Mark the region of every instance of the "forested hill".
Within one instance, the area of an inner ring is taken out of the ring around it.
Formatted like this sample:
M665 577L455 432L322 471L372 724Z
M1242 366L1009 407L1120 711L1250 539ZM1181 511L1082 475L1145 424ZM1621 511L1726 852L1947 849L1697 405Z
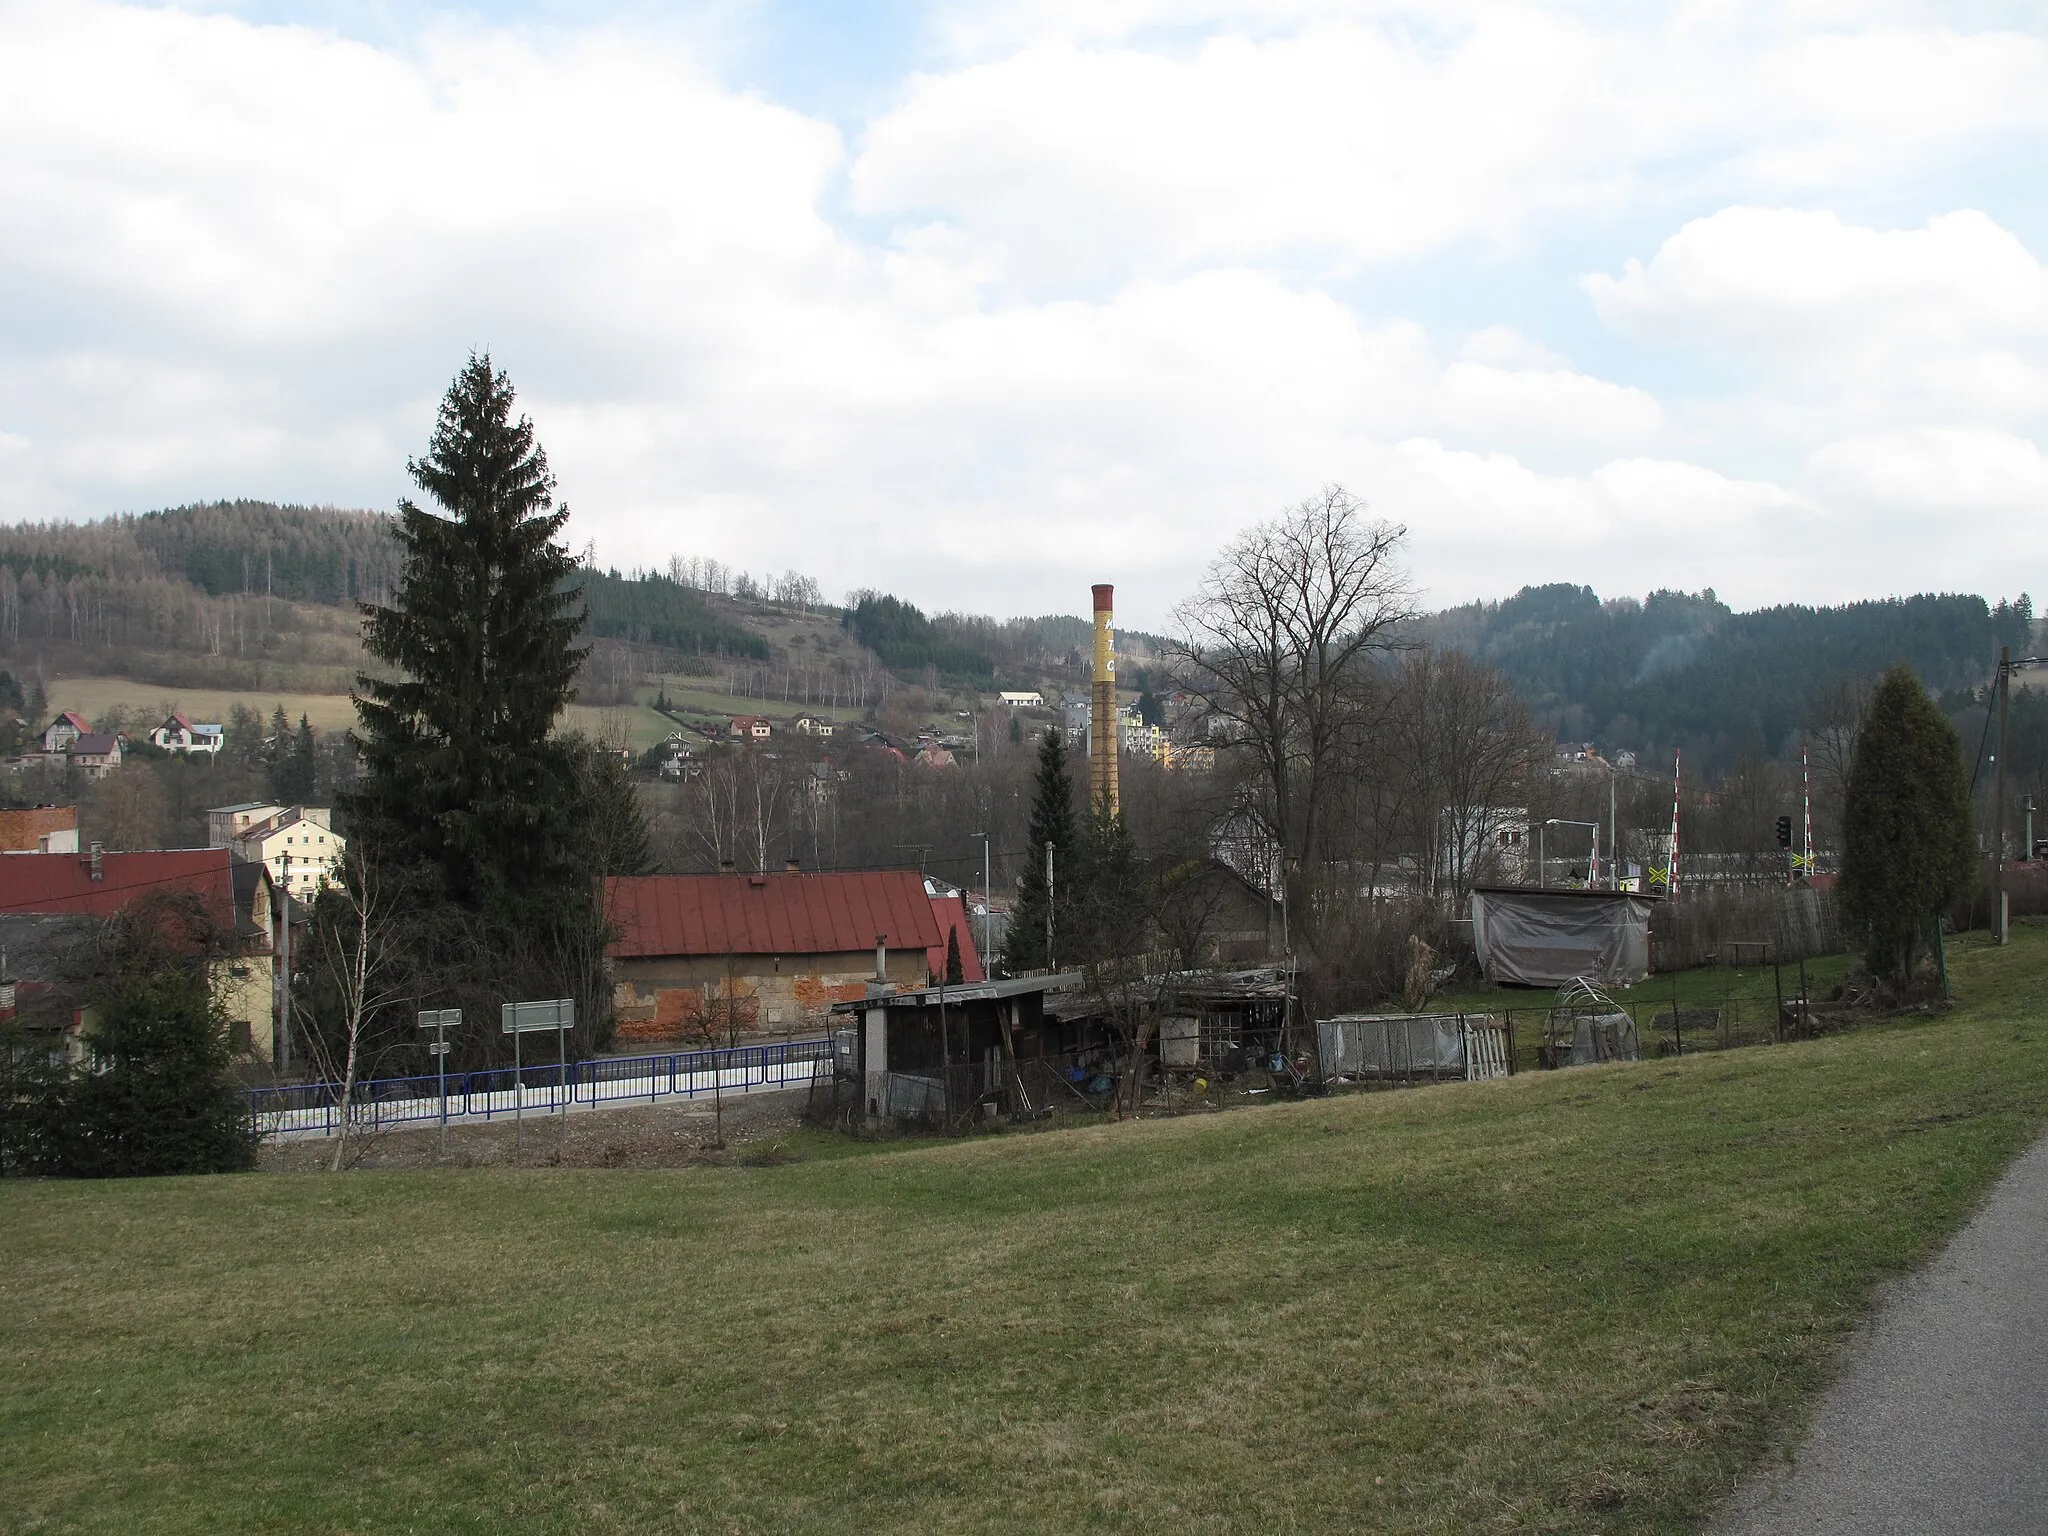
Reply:
M16 647L40 642L169 650L222 649L222 621L213 608L228 600L273 598L352 611L358 602L386 603L400 573L400 559L388 516L372 512L247 501L223 501L83 522L0 525L0 641ZM590 571L582 581L593 637L634 641L682 651L756 657L766 655L765 642L713 608L699 592L665 577Z
M1470 605L1436 614L1423 626L1429 638L1497 666L1561 739L1595 741L1604 749L1665 750L1678 745L1703 756L1702 766L1724 765L1748 748L1772 755L1787 751L1820 697L1841 680L1866 677L1903 660L1935 691L1967 687L1989 676L2001 643L2023 652L2034 626L2028 597L1992 606L1976 595L1929 594L1827 608L1789 605L1736 614L1710 591L1603 600L1589 587L1560 585L1527 588L1501 603Z

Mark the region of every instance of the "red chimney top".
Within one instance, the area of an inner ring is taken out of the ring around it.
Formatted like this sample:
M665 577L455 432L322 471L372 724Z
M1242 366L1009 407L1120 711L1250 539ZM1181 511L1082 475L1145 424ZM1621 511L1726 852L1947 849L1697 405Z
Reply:
M1112 584L1097 584L1092 587L1093 601L1093 611L1098 612L1113 612L1113 593L1114 589Z

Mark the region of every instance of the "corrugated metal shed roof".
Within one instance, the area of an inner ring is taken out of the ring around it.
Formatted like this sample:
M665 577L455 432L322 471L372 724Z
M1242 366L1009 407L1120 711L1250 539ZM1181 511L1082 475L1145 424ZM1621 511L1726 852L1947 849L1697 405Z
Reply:
M871 949L882 934L892 950L925 949L945 943L920 876L910 870L850 873L783 872L749 875L617 877L607 881L607 912L622 934L610 952L619 957L845 953Z

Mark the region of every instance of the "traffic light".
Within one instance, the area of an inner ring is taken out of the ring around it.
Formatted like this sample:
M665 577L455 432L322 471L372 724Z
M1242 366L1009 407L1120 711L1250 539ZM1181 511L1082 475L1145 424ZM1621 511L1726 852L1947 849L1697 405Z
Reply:
M1776 827L1776 834L1778 845L1782 848L1789 849L1792 845L1792 818L1788 815L1777 818Z

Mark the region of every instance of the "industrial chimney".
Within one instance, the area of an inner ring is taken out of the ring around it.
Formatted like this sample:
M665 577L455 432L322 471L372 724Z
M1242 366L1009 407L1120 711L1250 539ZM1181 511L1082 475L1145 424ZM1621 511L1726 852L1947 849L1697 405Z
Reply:
M1094 663L1090 721L1089 801L1091 809L1113 816L1119 813L1117 700L1115 676L1113 613L1113 586L1109 584L1093 585Z

